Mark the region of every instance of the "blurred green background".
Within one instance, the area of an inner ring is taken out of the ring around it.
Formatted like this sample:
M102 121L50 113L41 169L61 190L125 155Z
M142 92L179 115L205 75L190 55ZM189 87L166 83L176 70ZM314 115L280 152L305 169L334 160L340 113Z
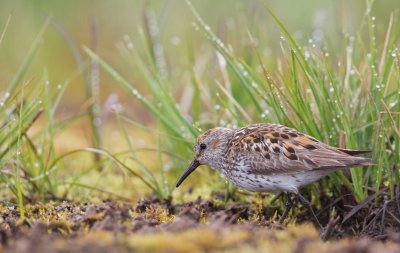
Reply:
M38 0L32 1L10 0L2 0L0 4L0 26L3 27L9 14L12 14L12 20L0 49L0 84L2 88L9 83L43 24L49 15L67 31L78 46L97 44L97 52L123 74L130 81L136 80L139 87L140 81L132 68L125 66L116 46L128 36L134 45L139 43L138 29L143 25L143 15L149 11L154 14L159 25L159 38L164 48L170 74L174 82L182 82L189 63L190 51L199 51L209 43L201 33L196 33L192 25L193 17L184 1L173 0L161 1L126 1L90 0L52 1ZM247 30L256 38L269 69L275 69L274 53L280 45L280 30L266 13L261 1L226 0L216 1L192 1L195 7L206 22L223 40L228 41L239 56L241 51L250 50L243 41L248 41ZM352 34L360 27L361 17L365 10L366 1L359 0L353 1L340 0L336 1L295 1L286 0L282 1L265 1L300 43L306 43L310 38L327 40L331 50L338 50L337 39L344 33ZM39 51L29 69L27 77L40 77L45 69L47 69L51 83L61 83L70 78L74 77L64 100L64 105L72 106L83 103L85 98L81 75L73 77L77 69L77 65L65 39L57 29L50 25L45 34ZM399 0L376 1L372 13L377 16L377 31L385 31L390 12L400 6ZM113 92L119 92L114 80L100 70L101 97L103 102ZM93 37L93 26L97 27L97 37Z

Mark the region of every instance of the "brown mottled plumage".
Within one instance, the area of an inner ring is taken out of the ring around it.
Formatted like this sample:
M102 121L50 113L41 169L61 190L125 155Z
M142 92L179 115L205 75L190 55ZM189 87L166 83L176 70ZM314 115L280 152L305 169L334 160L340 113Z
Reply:
M191 164L178 181L177 187L200 165L208 165L218 170L231 182L239 187L250 191L263 192L284 192L297 194L301 201L306 201L298 192L299 188L318 180L328 174L341 169L359 166L367 166L371 164L371 159L353 156L369 152L367 151L349 150L332 147L319 141L312 137L285 126L274 124L254 124L237 130L218 127L209 130L198 137L194 148L195 156Z

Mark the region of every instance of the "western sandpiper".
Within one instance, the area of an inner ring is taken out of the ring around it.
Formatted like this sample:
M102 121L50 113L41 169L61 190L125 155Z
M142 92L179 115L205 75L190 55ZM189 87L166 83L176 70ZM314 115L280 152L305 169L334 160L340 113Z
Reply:
M237 130L219 127L208 130L197 138L194 148L195 155L193 160L176 184L177 188L199 165L208 165L217 170L233 184L248 191L261 192L285 192L287 196L286 206L279 222L284 220L293 204L292 199L292 194L296 195L302 204L309 208L313 217L321 228L322 227L314 213L309 202L299 192L299 188L309 184L337 170L359 166L366 166L371 165L371 159L355 156L370 152L368 151L343 149L330 146L319 141L312 137L285 126L274 124L253 124Z

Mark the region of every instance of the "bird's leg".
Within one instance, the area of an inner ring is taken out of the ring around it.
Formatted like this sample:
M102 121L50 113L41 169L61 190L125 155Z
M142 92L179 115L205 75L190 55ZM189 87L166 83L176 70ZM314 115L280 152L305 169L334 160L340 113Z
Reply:
M323 227L316 216L311 206L310 202L299 193L297 193L297 196L300 202L307 207L310 211L313 217L313 218L319 226L322 231L323 229Z
M283 222L286 218L290 210L293 205L292 199L291 197L291 193L287 192L286 193L287 199L286 199L284 212L283 213L279 221L280 224L284 223Z

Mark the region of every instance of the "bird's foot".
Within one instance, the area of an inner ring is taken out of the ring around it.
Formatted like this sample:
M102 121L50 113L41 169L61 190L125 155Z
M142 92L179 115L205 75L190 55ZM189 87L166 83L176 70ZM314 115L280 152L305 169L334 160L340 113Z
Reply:
M291 193L287 192L286 194L287 198L285 204L285 209L281 217L278 222L280 223L278 224L282 224L284 220L285 220L289 212L293 205L292 196L291 198Z

